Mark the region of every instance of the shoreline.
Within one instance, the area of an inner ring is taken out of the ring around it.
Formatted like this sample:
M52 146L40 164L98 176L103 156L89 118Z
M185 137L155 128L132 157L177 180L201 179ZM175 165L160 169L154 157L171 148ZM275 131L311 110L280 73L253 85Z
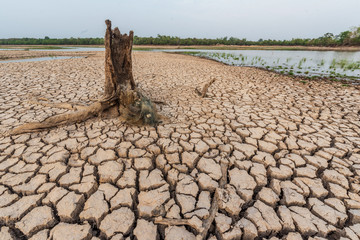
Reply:
M165 52L163 53L172 54L176 54L195 57L197 58L204 59L216 62L222 64L226 66L235 67L244 67L253 68L278 74L282 76L285 76L296 79L296 78L300 78L300 82L306 84L306 83L302 81L318 81L316 82L322 81L329 84L341 83L344 86L350 83L353 87L360 89L360 80L347 79L341 78L343 79L339 79L325 76L312 76L314 77L303 75L293 75L286 73L281 73L275 70L266 68L267 67L251 66L240 66L228 64L205 56L198 56L184 53L180 52Z
M134 50L139 49L196 49L229 50L279 50L302 51L351 51L360 51L360 46L346 46L328 47L306 46L276 46L266 45L268 46L252 45L247 46L241 45L183 45L134 45L133 48ZM19 48L21 49L25 48L38 49L50 49L66 47L89 47L102 48L104 45L0 45L0 49L4 48L4 49L8 48L15 49Z

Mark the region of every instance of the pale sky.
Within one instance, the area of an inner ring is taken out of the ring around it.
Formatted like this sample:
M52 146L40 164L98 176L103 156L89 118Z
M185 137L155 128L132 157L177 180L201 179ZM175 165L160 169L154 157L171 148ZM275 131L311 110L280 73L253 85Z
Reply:
M354 26L360 26L360 0L101 0L1 0L0 9L0 38L25 37L43 38L47 35L51 38L88 37L103 37L105 32L105 19L111 19L113 27L118 26L122 33L133 29L136 36L156 36L157 34L183 37L212 38L231 36L250 40L267 39L316 38L328 32L336 34L349 29Z

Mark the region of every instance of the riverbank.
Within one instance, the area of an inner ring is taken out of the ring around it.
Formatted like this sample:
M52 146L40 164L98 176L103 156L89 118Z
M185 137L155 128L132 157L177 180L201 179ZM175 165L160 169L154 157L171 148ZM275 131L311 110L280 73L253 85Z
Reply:
M360 178L360 124L359 120L360 102L360 91L353 86L343 87L337 83L325 84L313 80L305 84L294 78L254 68L227 66L217 62L190 56L157 52L133 52L133 75L138 86L149 98L163 103L157 105L159 113L169 120L156 127L140 127L124 124L118 119L95 118L88 121L41 132L9 137L0 137L0 235L39 239L51 236L55 239L67 239L70 234L75 239L139 237L145 235L152 239L175 239L180 235L192 240L202 228L202 222L209 217L215 192L219 198L219 209L208 237L220 236L224 239L266 237L298 237L305 236L331 238L360 236ZM0 64L0 133L24 123L41 120L68 110L36 105L31 100L41 99L47 103L55 102L90 103L102 95L104 76L104 52L99 52L86 58L36 62ZM159 218L192 219L186 226L161 226ZM205 98L201 98L194 92L214 77L216 81L211 85Z

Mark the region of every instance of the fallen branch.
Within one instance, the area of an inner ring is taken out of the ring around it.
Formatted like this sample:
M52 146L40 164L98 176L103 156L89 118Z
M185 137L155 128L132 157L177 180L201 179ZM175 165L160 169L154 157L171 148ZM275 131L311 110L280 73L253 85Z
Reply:
M196 87L195 91L197 94L203 98L205 97L209 87L210 87L210 85L214 83L216 79L214 78L212 78L209 82L205 84L201 92Z
M170 226L187 225L193 228L199 232L203 231L202 221L196 216L194 216L190 219L174 219L164 218L160 217L155 219L154 223L157 224L167 225Z

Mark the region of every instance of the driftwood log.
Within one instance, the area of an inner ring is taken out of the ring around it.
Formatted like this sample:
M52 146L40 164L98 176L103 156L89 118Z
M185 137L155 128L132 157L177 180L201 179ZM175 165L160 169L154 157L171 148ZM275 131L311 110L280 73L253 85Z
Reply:
M125 34L121 34L118 28L111 30L111 21L106 19L105 48L105 73L104 94L102 98L88 106L84 106L67 103L60 103L52 104L40 102L31 102L47 106L77 110L74 112L52 116L41 122L26 123L10 131L10 135L39 131L65 124L70 124L84 121L95 116L101 116L110 112L112 116L120 116L126 121L135 124L146 124L153 125L158 122L158 116L156 113L155 107L151 101L141 94L141 92L136 88L132 71L132 60L131 56L133 41L133 31L130 31L129 35Z

